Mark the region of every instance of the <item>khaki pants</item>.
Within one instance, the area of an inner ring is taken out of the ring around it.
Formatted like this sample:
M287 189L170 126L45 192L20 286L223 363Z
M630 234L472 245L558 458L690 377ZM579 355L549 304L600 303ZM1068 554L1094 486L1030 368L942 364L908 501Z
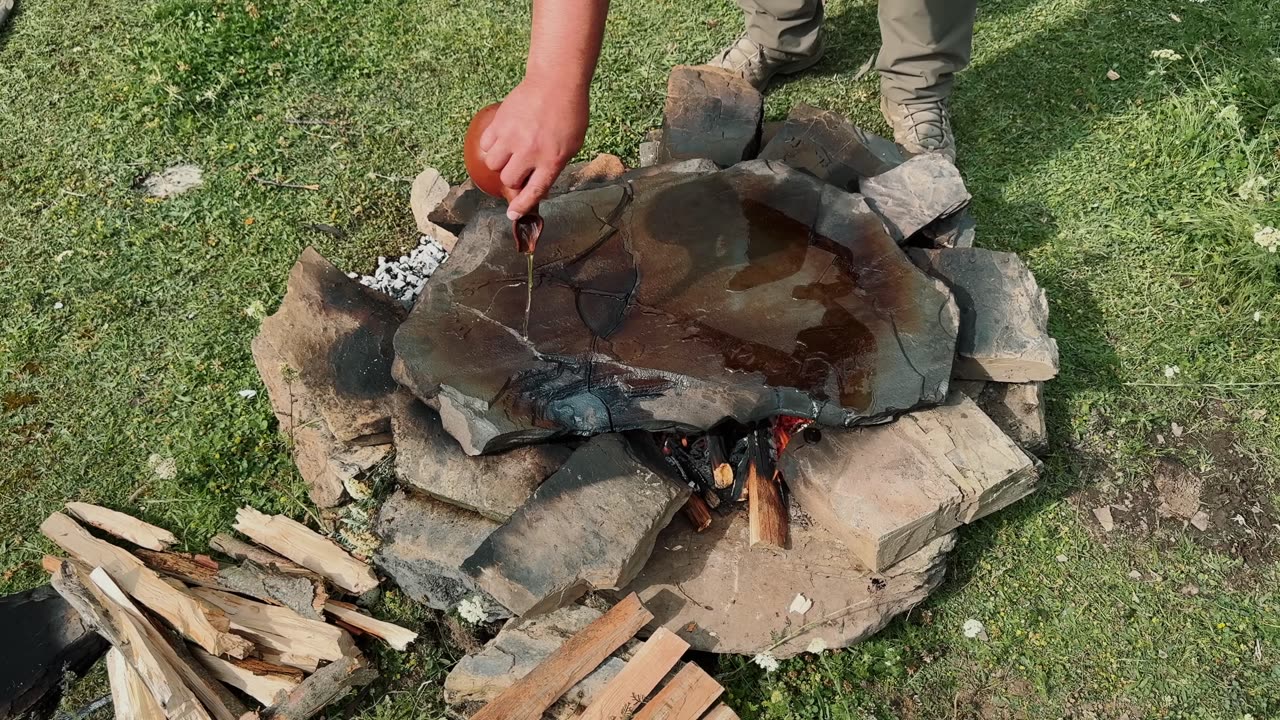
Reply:
M881 77L882 93L891 101L904 104L948 98L955 73L967 66L970 59L976 0L879 0L879 20L882 42L876 65ZM822 0L738 0L746 15L747 31L752 40L768 49L789 53L805 54L816 50L823 14Z

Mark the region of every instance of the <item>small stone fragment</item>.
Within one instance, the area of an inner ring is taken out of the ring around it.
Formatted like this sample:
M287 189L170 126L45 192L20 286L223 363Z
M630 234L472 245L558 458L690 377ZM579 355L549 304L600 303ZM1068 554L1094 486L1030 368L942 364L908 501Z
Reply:
M960 307L961 325L952 377L1018 383L1052 379L1058 373L1059 355L1056 341L1048 335L1048 300L1029 270L1016 254L974 248L931 250L912 248L908 254L918 266L950 286Z
M803 615L812 607L813 601L808 599L802 594L797 594L789 607L789 612Z
M480 605L482 620L489 621L509 617L509 612L476 586L472 579L460 571L460 566L499 524L479 515L401 488L388 498L379 511L374 529L382 541L374 556L374 563L413 599L434 609L445 611L453 610L465 601Z
M482 649L461 659L445 679L444 692L446 701L454 705L471 702L488 702L529 673L574 635L602 615L599 611L580 605L568 605L536 618L512 620ZM563 699L572 703L587 704L598 691L622 669L628 654L624 649L608 659L589 675L567 692Z
M688 488L668 480L652 459L641 459L638 447L616 433L597 436L575 451L562 468L545 481L507 523L488 537L462 567L475 581L516 615L538 614L570 603L588 591L620 588L629 583L651 554L656 537L689 496Z
M926 153L911 157L899 166L877 175L865 178L859 184L859 190L874 210L883 217L890 232L901 243L940 218L946 218L965 208L972 199L958 171L952 162L939 153Z
M147 195L157 198L168 198L180 195L203 185L203 171L199 166L191 164L181 164L167 168L161 172L148 175L141 183L141 188Z
M575 163L567 166L552 186L550 194L560 194L614 181L624 174L627 169L620 158L611 154L599 154L590 161Z
M956 393L944 405L903 415L894 423L847 430L825 429L817 439L793 438L779 465L796 499L815 520L834 533L865 566L883 571L947 532L1007 506L1033 491L1037 478L1035 462L1010 439L966 396Z
M1111 81L1115 81L1121 78L1120 74L1113 69L1109 69L1106 74L1106 78Z
M1137 570L1131 570L1128 574L1128 578L1133 581L1138 582L1142 581L1143 577L1142 573Z
M412 184L410 194L410 204L418 230L424 234L433 235L437 225L429 220L430 213L442 202L449 193L451 187L435 168L426 168L416 176Z
M965 637L971 639L979 639L985 642L989 639L983 623L976 619L967 619L963 625L962 630Z
M1198 530L1202 532L1207 531L1210 523L1210 518L1207 512L1200 510L1190 518L1189 523Z
M802 103L794 107L783 124L767 142L760 153L759 159L778 161L846 190L856 190L860 178L868 178L882 174L903 163L906 159L900 148L891 141L858 128L841 114Z
M638 148L639 168L645 168L658 164L660 149L660 142L652 141L644 141L639 144Z
M1044 382L1016 383L988 382L974 399L982 410L1007 434L1026 450L1033 453L1043 451L1048 446L1048 436L1043 396Z
M455 439L445 432L438 414L421 402L407 395L398 397L393 409L392 423L396 449L396 467L402 481L438 499L480 514L497 522L504 522L524 504L542 482L565 463L572 451L565 445L530 445L495 454L475 457L466 455Z
M707 66L682 66L673 67L668 80L659 161L707 158L724 167L752 158L757 152L763 112L763 95L742 78L726 70Z
M1093 514L1099 523L1104 532L1112 532L1115 528L1110 506L1104 506L1093 509Z

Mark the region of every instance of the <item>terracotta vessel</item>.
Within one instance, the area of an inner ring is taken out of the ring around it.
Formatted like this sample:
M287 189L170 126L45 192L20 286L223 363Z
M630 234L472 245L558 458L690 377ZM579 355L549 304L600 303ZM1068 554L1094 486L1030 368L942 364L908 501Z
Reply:
M485 153L480 147L480 139L493 120L501 103L494 103L479 110L470 122L464 141L464 164L468 175L477 188L492 196L502 198L509 202L518 195L519 190L508 188L502 183L499 173L488 168L484 161ZM521 217L513 222L513 237L518 252L533 254L543 227L543 221L535 206L534 211Z

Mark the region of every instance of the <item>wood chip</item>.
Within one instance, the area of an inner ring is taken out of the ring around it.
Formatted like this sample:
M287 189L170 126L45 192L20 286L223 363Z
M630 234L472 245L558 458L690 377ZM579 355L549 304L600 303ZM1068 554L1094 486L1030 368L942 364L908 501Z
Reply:
M121 539L150 550L164 550L177 542L176 537L168 531L147 523L121 512L82 502L68 502L65 507L71 515L83 522Z
M245 506L237 512L235 529L261 545L328 579L336 586L356 596L378 587L378 580L371 567L352 556L335 543L294 520L280 515L269 516Z
M410 643L417 639L418 633L412 631L397 625L374 618L357 610L356 606L338 601L330 600L325 604L325 611L347 624L384 641L398 651L405 651Z
M697 665L692 663L686 663L671 681L634 715L634 720L697 720L716 700L723 692L723 688Z
M472 717L472 720L538 720L551 705L574 685L583 679L611 654L653 618L633 592L604 615L576 634L536 668L511 686Z
M106 664L115 718L135 720L165 720L164 712L139 675L128 663L121 652L111 647L106 656Z
M642 646L618 674L596 694L587 708L576 720L608 720L629 717L674 666L689 648L688 643L666 628L659 628Z
M41 525L41 532L71 556L92 567L102 567L126 593L151 610L211 654L243 658L252 652L252 643L228 632L229 624L221 613L207 608L186 593L169 585L128 551L92 536L68 516L55 512Z

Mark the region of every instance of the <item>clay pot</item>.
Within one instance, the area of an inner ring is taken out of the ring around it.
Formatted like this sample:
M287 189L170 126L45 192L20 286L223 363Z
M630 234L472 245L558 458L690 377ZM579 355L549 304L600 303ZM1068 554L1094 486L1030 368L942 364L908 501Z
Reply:
M519 190L508 188L502 183L499 173L488 168L484 161L485 153L480 147L480 138L492 122L501 103L494 103L479 110L470 122L464 141L464 165L468 175L477 188L489 195L502 198L508 202L518 195ZM543 227L543 221L535 207L534 211L521 217L513 222L513 238L518 252L533 254Z

